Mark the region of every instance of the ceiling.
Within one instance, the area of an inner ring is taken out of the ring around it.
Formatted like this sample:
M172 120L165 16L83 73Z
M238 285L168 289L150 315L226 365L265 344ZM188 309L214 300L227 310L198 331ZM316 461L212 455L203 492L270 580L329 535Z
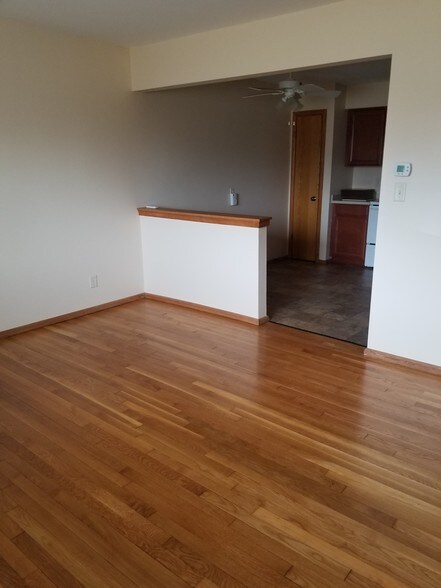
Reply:
M389 81L391 68L391 58L382 58L378 59L353 62L343 64L304 70L299 70L292 72L292 78L305 83L313 83L327 85L339 84L348 86L373 82ZM262 81L271 84L276 84L280 81L286 79L291 72L287 72L270 76L263 76L259 78Z
M0 17L25 21L53 28L80 36L100 39L127 46L158 41L261 19L333 3L341 0L0 0Z

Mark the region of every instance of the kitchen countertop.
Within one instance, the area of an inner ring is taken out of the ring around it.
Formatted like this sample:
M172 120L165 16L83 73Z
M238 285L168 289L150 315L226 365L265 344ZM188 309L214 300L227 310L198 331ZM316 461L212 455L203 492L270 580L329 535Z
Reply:
M372 203L374 203L378 204L378 201L374 201L352 200L331 200L332 204L340 204L361 205L368 206Z

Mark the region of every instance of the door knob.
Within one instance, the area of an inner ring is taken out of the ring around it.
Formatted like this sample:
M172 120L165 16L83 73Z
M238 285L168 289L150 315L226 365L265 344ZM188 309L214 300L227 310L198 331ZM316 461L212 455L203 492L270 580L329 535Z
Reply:
M314 202L315 201L317 200L317 197L315 196L313 196L309 199Z

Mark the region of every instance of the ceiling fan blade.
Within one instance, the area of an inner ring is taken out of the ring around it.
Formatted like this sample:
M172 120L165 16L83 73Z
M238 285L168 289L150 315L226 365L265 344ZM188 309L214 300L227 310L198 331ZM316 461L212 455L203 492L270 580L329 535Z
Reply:
M253 87L249 87L248 89L255 91L277 91L281 92L282 91L277 88L268 86L266 87L251 86Z
M262 93L244 96L241 97L243 98L252 98L266 96L279 96L280 94L280 92L269 92L265 93Z
M301 82L294 80L291 74L288 79L283 80L279 82L276 87L255 85L248 88L256 93L243 96L244 99L253 98L264 96L277 96L281 98L280 102L277 105L278 108L286 108L295 111L301 110L303 107L301 100L307 96L317 96L322 97L335 98L341 94L341 91L329 90L315 84L302 84Z
M321 92L325 91L325 89L315 84L302 84L300 88L299 89L308 94L314 92Z
M314 84L306 84L301 86L300 91L304 92L304 95L311 96L315 96L338 97L341 93L341 91L327 90L321 87Z

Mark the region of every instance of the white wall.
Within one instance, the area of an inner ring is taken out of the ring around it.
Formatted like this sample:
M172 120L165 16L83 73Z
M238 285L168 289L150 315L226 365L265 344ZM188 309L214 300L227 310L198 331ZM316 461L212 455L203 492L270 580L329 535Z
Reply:
M365 167L354 167L353 172L352 189L376 189L377 199L380 197L381 187L382 167L378 166L372 167L369 166Z
M144 287L146 293L192 303L232 313L257 320L266 317L266 256L267 227L255 228L141 216L140 221L141 225L143 250Z
M3 20L0 24L0 287L0 331L143 292L139 224L136 206L138 198L133 182L133 156L139 145L136 124L138 97L130 92L128 52L121 48L79 39ZM99 288L89 289L89 275L98 274Z
M352 187L354 167L346 166L346 146L347 122L346 97L351 88L340 86L341 94L335 101L334 114L334 133L333 144L332 165L331 194L339 194L341 189L350 188Z
M367 108L385 106L388 104L389 85L389 81L383 81L379 82L373 82L353 85L348 87L346 92L345 105L346 109Z
M438 169L441 158L441 118L439 114L439 97L441 93L441 71L434 65L434 57L441 52L439 25L441 21L441 1L435 0L345 0L337 3L284 16L132 49L132 82L135 89L163 87L323 65L392 54L392 65L382 182L382 191L368 344L370 348L441 366L441 311L440 307L441 273L437 270L441 256L441 194ZM407 182L407 200L401 204L393 201L395 179L392 173L394 161L412 161L415 170Z
M267 216L273 216L268 232L268 252L270 259L287 255L287 238L289 179L289 112L276 109L277 100L265 98L243 100L242 96L249 94L248 83L241 82L185 88L169 91L141 94L143 113L142 132L147 139L138 160L137 182L144 190L140 206L147 203L166 207ZM228 207L228 193L231 186L239 193L239 206Z

